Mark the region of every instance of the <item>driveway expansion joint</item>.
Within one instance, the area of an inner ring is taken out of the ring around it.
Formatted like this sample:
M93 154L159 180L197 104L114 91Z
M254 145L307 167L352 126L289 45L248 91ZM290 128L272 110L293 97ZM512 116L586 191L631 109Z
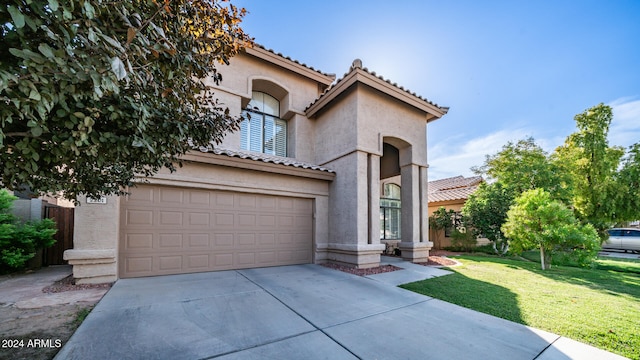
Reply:
M535 356L532 360L536 360L537 359L542 355L543 355L545 351L554 345L561 337L562 336L558 336L551 342Z
M310 330L312 331L307 331L292 335L280 338L270 341L242 348L235 350L222 353L214 355L207 357L201 358L198 360L207 360L219 358L228 355L241 352L252 349L257 348L268 345L273 344L290 339L315 332L319 330Z
M346 351L351 354L359 360L364 360L356 354L350 349L333 337L327 333L321 328L319 327L311 321L284 302L268 290L261 285L254 281L249 278L245 275L240 272L237 272L242 276L252 283L260 288L266 293L268 294L288 309L294 313L306 322L344 349Z

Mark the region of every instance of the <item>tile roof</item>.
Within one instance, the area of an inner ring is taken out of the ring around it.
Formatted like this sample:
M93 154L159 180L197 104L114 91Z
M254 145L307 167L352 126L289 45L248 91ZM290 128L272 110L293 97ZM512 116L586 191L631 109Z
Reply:
M454 177L431 181L428 182L428 203L435 202L458 200L465 200L472 194L475 192L479 185L483 180L481 176L477 176L466 178L461 176Z
M362 61L359 59L355 59L353 62L349 72L345 73L342 77L329 87L313 102L306 107L305 112L324 97L328 93L333 89L351 73L357 69L360 69L366 73L383 81L390 85L431 105L439 109L445 113L450 109L447 107L443 107L401 86L396 83L389 80L380 75L376 74L376 71L371 71L367 68L362 66Z
M321 171L331 173L336 173L333 170L316 165L298 161L291 158L246 151L239 151L227 149L215 146L211 144L207 147L199 147L198 150L207 153L212 153L218 155L222 155L244 159L287 166L290 166L298 168Z
M262 49L287 60L302 66L306 68L316 72L324 76L331 77L335 79L336 75L331 73L326 73L314 68L311 66L304 63L302 63L297 60L291 58L282 54L283 53L276 52L275 50L267 48L265 46L255 43L254 43L253 47Z

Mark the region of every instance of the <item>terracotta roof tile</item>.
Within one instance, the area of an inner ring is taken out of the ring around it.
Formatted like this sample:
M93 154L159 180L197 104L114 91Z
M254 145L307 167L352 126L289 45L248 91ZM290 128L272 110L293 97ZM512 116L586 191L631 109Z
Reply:
M478 189L478 185L462 188L443 190L428 194L428 203L435 202L445 201L460 200L465 200Z
M458 200L462 200L467 199L470 195L476 191L479 185L483 180L481 176L477 176L466 178L461 176L454 177L431 181L428 182L428 202L434 202Z
M481 176L477 176L466 178L462 176L453 177L437 180L427 182L429 187L429 192L434 192L432 191L451 189L476 185L480 184L483 180Z
M291 58L282 54L283 53L276 52L275 50L267 48L263 45L257 44L254 43L253 47L255 48L256 47L267 51L278 56L302 66L305 67L322 75L335 78L336 74L327 73L323 72L308 65L304 63L302 63L297 60Z
M226 156L252 160L281 165L326 172L331 173L336 173L333 170L316 165L298 161L294 159L290 158L254 152L232 150L210 145L211 146L197 148L202 152L210 152L219 155L226 155Z

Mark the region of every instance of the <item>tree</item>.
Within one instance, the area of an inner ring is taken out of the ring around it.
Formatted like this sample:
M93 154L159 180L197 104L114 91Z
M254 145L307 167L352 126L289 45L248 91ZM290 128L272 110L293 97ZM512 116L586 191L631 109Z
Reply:
M215 65L225 63L252 41L239 26L245 11L230 4L223 6L220 0L144 0L122 1L86 0L11 0L0 6L0 39L3 50L0 57L0 185L12 189L26 187L38 193L64 191L66 198L75 199L79 193L95 197L104 194L121 194L137 175L150 176L164 167L174 171L182 155L194 148L221 141L225 133L237 129L239 120L213 98L210 86L223 80Z
M453 217L456 213L451 209L447 210L442 206L437 209L429 219L429 227L434 230L436 243L440 249L442 238L440 237L440 233L443 237L446 229L453 226Z
M554 156L554 161L565 173L569 174L572 190L571 201L577 216L582 222L593 224L603 240L607 237L606 230L619 221L622 213L618 211L621 205L620 200L627 201L620 198L622 188L616 179L620 161L624 154L624 149L617 147L610 147L608 143L608 135L609 127L613 118L612 109L604 104L599 104L575 116L578 131L570 135L562 146L556 149ZM629 165L630 172L633 164L638 160L634 157Z
M10 212L13 202L16 198L8 193L5 189L0 189L0 273L14 270L24 268L29 260L35 256L37 250L43 248L52 246L55 242L53 236L57 231L54 221L50 219L28 222L23 224L19 223L16 217Z
M527 190L515 199L515 203L507 213L507 220L502 227L502 231L510 240L511 249L517 253L536 248L540 250L541 266L542 270L550 269L553 252L566 252L573 255L578 260L584 263L596 256L600 243L598 235L594 227L589 224L581 225L574 216L572 211L557 200L553 200L550 194L542 189Z
M630 147L625 158L623 159L621 169L617 175L617 179L619 186L616 198L619 204L616 213L618 221L631 221L640 219L640 143L636 143Z
M491 156L487 155L483 166L471 168L476 174L485 176L489 181L493 180L498 181L515 197L527 190L538 188L542 188L550 192L554 198L562 201L568 199L567 181L554 163L550 161L548 154L537 144L533 138L529 137L515 143L509 142L497 153Z
M502 226L506 220L508 210L514 199L510 191L500 182L495 182L491 184L482 183L474 193L470 195L462 209L462 211L465 221L465 226L472 228L474 235L484 237L491 241L495 252L499 254L505 254L509 248L507 240L501 230Z

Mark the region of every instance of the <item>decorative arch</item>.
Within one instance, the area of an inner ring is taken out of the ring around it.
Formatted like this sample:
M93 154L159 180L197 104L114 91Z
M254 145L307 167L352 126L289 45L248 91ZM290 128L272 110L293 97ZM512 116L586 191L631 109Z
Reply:
M261 76L253 76L248 79L248 92L250 95L254 91L265 93L270 95L277 99L280 103L280 113L282 118L289 119L292 113L291 110L291 92L288 88L277 81L277 80ZM249 98L243 100L242 107L245 108L251 99Z

